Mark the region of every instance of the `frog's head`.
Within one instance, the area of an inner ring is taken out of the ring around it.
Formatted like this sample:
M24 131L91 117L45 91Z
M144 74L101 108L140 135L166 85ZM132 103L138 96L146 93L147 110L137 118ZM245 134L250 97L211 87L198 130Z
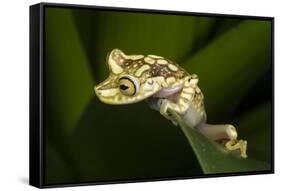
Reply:
M142 55L127 55L120 50L114 48L107 56L106 63L108 67L110 72L109 76L106 80L95 86L95 90L96 94L101 101L108 104L126 104L138 102L143 100L151 96L157 92L161 89L161 77L152 77L151 69L152 63L145 62L145 57Z

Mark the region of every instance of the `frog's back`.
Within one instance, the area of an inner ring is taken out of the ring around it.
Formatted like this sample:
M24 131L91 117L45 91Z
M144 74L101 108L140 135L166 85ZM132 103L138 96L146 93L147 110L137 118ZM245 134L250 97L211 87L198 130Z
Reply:
M143 58L145 63L150 64L151 68L150 71L151 77L156 77L161 76L165 78L166 79L173 77L176 79L174 80L179 80L183 79L187 76L189 76L189 74L182 68L176 63L168 59L164 58L160 56L152 55L147 55L147 56Z

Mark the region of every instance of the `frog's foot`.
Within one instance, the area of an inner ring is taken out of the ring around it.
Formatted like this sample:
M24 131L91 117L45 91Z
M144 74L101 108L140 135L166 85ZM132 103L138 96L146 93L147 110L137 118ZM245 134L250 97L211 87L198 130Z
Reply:
M243 140L237 140L238 134L234 126L229 124L221 125L214 125L203 123L202 123L197 126L197 130L211 140L219 142L222 140L229 140L224 145L226 149L231 151L240 149L241 155L241 157L246 158L247 156L246 152L247 146L247 141Z
M240 149L241 157L246 158L247 158L246 149L247 151L247 141L243 140L229 140L229 141L225 143L225 145L226 149L231 150L229 151Z

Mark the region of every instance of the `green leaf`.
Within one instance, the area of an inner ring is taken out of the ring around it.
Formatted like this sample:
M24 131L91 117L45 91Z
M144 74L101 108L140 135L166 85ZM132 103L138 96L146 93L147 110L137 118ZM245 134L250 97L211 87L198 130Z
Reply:
M93 95L93 82L90 71L88 60L86 56L74 23L72 16L72 11L67 9L53 8L48 8L46 11L46 38L46 53L45 72L46 92L45 90L46 100L47 120L50 127L58 127L63 128L63 131L68 132L73 129L86 105L87 105Z
M114 106L101 103L95 96L83 114L77 126L69 139L71 142L70 148L72 152L71 158L75 160L79 171L79 177L78 181L83 181L87 180L91 181L142 178L165 177L172 177L185 176L203 173L198 162L180 129L176 127L157 112L150 109L147 103L143 102L134 104Z
M181 119L177 114L173 113L179 123L180 128L184 133L192 148L205 174L225 173L230 172L244 172L253 171L270 170L270 165L261 161L256 160L250 157L246 159L244 159L229 152L224 149L219 145L209 140L205 137L193 129L187 126Z
M206 47L182 64L185 69L191 73L194 73L198 75L200 80L199 85L203 92L205 97L205 104L208 115L208 119L216 123L229 117L255 82L264 75L265 72L270 70L271 64L270 56L271 46L271 23L267 21L246 20L219 36Z
M238 19L232 19L205 17L198 17L195 23L194 30L194 40L192 46L192 54L187 56L185 60L185 61L189 59L190 57L191 56L195 54L206 46L220 35L226 32L230 29L238 24L238 23L242 21Z
M64 158L60 152L56 149L56 146L52 146L48 143L47 145L46 143L46 164L47 168L45 168L45 182L48 184L60 184L65 183L66 179L67 180L70 182L75 180L75 178L76 174L72 171L72 167L68 164L66 163Z

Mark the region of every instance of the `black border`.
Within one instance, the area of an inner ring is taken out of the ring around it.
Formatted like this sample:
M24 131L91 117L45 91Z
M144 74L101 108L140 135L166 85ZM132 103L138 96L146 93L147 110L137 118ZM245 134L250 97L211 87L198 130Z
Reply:
M117 7L94 6L70 4L46 3L41 3L30 6L30 140L29 138L30 143L29 148L30 148L29 171L29 184L39 188L48 188L72 186L99 185L102 184L129 183L153 181L175 180L184 179L222 177L249 175L270 174L274 173L274 17L253 16L245 15L232 15L208 13L187 12L166 10L144 9ZM223 18L260 20L271 21L271 55L272 77L272 101L271 110L272 114L271 143L271 170L230 173L222 173L202 175L179 177L161 177L138 179L115 180L107 181L70 183L54 184L46 184L45 181L45 133L43 124L44 118L44 81L45 39L45 8L49 7L79 9L87 9L105 11L134 12L173 15L180 15L206 17L218 17Z
M45 157L43 155L44 152L42 148L44 147L43 143L44 141L43 132L43 112L43 90L42 92L43 84L43 57L42 59L43 51L43 36L42 32L43 20L42 14L43 6L42 4L37 4L30 7L30 21L29 25L30 31L30 43L29 47L30 51L30 87L30 102L29 109L30 117L29 121L30 125L29 132L29 184L37 187L42 188L44 176L43 161L41 160Z

